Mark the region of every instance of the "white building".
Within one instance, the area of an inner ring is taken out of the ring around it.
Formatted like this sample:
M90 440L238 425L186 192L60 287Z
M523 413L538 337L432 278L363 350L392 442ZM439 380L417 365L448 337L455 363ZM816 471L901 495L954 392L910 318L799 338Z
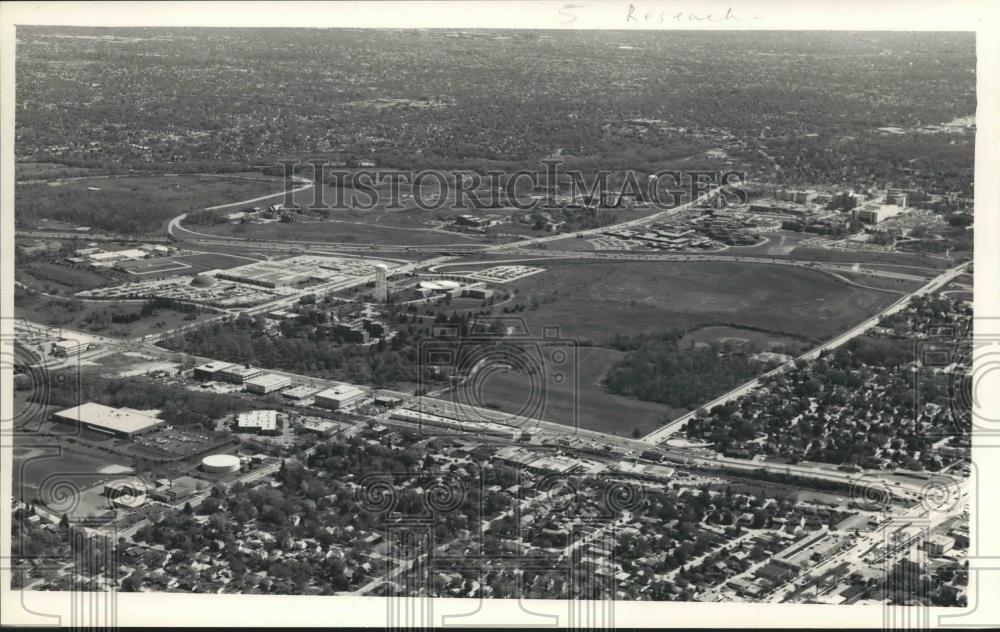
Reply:
M259 433L277 432L278 428L277 421L278 411L274 410L256 410L237 414L237 429L241 431L256 431Z
M62 339L53 344L55 355L64 356L76 355L88 349L89 343L84 341L69 339Z
M271 373L263 373L265 374L246 380L245 387L246 391L256 394L265 395L279 391L291 385L291 380L289 377Z
M358 403L364 396L364 392L357 387L346 384L340 384L332 388L326 389L315 394L314 399L315 405L321 407L335 410L344 408Z

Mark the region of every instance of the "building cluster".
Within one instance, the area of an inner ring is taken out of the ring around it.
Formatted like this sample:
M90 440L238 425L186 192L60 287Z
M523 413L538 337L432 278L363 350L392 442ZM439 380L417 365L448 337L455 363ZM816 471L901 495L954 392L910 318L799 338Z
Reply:
M354 407L367 397L366 392L357 386L344 383L335 383L330 387L323 389L306 385L294 385L290 377L281 374L271 373L255 367L218 361L214 361L194 367L192 377L196 380L204 382L216 381L241 386L246 392L258 395L266 395L277 394L288 403L301 406L313 406L334 410L341 410ZM238 421L237 427L241 429L263 428L255 424L261 415L247 413L247 426L242 425L242 421ZM255 413L269 414L275 411L255 411ZM274 428L270 424L264 432Z
M75 250L72 257L66 258L67 262L75 264L88 264L94 267L115 267L118 263L172 254L176 249L172 247L160 244L142 244L134 248L115 250L107 250L93 243L84 248Z

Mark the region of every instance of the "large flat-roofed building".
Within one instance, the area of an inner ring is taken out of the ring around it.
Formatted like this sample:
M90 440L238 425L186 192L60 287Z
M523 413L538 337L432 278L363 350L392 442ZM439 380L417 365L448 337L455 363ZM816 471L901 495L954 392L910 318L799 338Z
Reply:
M278 412L275 410L256 410L237 414L237 429L241 431L255 431L259 433L272 433L277 432L278 428L277 420Z
M59 421L78 424L79 426L123 437L128 437L154 429L162 421L140 412L125 408L114 408L95 403L90 402L58 412L53 415Z
M80 353L88 348L89 343L83 341L71 339L61 339L53 344L55 355L62 356L66 356L75 355Z
M285 390L281 393L282 398L293 404L301 406L311 406L314 402L314 396L320 389L305 385L301 385Z
M955 539L946 535L940 534L934 534L929 537L925 543L925 549L930 557L938 557L947 553L953 549L955 545Z
M263 375L246 380L245 387L248 392L256 394L265 395L279 391L291 385L291 380L289 377L271 373L264 373Z
M206 381L218 379L218 374L222 371L235 366L231 363L218 361L214 361L193 368L193 377L199 380Z
M902 207L892 204L884 204L886 205L859 208L854 211L858 220L864 223L871 224L876 224L900 214L905 211Z
M231 383L241 385L252 379L260 376L264 373L263 369L246 366L236 365L232 365L217 372L216 379L227 381Z
M347 407L360 401L364 396L364 392L360 389L354 386L346 384L339 384L339 385L316 393L314 397L315 405L321 407L335 410Z

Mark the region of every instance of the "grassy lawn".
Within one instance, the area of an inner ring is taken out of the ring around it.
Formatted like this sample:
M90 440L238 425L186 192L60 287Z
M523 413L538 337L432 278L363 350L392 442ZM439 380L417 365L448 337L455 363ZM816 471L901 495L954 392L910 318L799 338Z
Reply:
M849 286L823 273L806 269L742 263L704 262L600 262L563 261L527 264L547 267L546 271L509 284L517 293L517 304L526 305L522 315L533 333L540 332L543 326L559 326L561 335L603 346L617 333L628 334L674 328L692 329L709 325L747 326L816 340L830 338L894 301L893 294Z

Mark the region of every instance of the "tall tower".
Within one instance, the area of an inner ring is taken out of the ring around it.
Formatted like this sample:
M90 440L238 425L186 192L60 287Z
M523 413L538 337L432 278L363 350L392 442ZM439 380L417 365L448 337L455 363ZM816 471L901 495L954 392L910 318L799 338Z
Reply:
M375 266L375 281L374 300L381 303L386 301L388 296L387 287L387 267L381 263L377 263Z

